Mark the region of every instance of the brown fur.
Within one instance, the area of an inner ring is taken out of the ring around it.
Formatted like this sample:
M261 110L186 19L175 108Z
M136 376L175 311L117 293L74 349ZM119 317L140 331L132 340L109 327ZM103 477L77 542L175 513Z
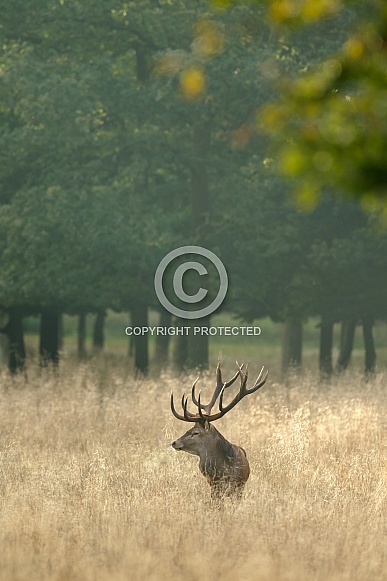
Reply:
M199 468L211 487L211 495L213 499L225 496L241 496L244 486L249 477L250 471L249 464L244 449L227 441L217 429L208 422L202 423L196 422L192 428L170 445L175 449L199 456Z

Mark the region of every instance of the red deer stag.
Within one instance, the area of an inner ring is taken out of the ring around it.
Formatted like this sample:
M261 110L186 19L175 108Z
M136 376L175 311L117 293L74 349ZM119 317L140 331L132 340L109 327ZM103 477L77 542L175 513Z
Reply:
M199 468L211 487L211 499L217 499L228 496L240 498L245 484L250 474L249 464L244 449L227 441L222 435L211 423L219 419L235 407L242 398L256 391L263 386L267 379L268 371L264 372L264 366L252 388L247 389L248 367L243 373L243 366L237 364L238 370L232 379L226 382L222 381L220 362L218 362L216 373L216 388L209 403L205 405L201 403L201 393L196 398L195 389L198 377L192 387L192 400L197 409L197 413L192 413L187 409L188 397L182 396L182 404L183 414L178 413L174 406L173 392L171 395L171 411L178 420L195 423L193 427L170 445L175 449L199 456ZM223 405L223 398L225 389L232 385L239 376L240 380L240 387L238 392L228 405ZM211 411L219 396L219 411L211 415Z

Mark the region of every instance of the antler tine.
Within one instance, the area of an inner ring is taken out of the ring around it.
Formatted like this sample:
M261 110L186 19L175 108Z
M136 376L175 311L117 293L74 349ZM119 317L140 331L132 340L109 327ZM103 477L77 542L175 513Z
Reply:
M238 370L238 374L241 378L241 385L239 390L231 402L227 406L223 407L223 402L224 388L220 394L219 405L219 412L207 417L207 421L214 421L222 417L238 404L241 399L247 395L256 391L263 386L266 381L268 375L268 371L263 375L263 367L260 373L254 386L249 390L246 388L246 384L248 375L248 369L246 365L246 371L243 375L242 368L237 362Z
M239 375L239 367L238 365L238 370L232 378L228 381L223 384L225 388L229 387L230 386L235 382ZM243 363L240 367L240 369L243 369L244 364Z
M171 392L170 405L172 413L176 418L181 420L185 420L185 419L182 415L177 412L174 406L174 398L172 390ZM184 396L183 397L184 399Z
M183 408L184 412L184 419L187 421L192 421L193 416L192 415L187 409L188 401L188 395L185 399Z
M239 370L228 382L223 382L222 377L220 366L220 360L218 360L218 364L216 370L216 377L217 379L216 386L210 401L208 404L204 404L200 403L200 409L205 411L209 415L219 396L222 390L232 385L235 381L239 374ZM193 385L191 393L193 402L195 406L199 408L199 402L196 396L195 390L196 384L199 378L198 376ZM243 363L241 367L243 369Z
M236 360L236 364L238 368L238 376L239 374L241 380L241 384L240 391L244 390L247 382L248 374L248 363L246 366L246 370L244 374L243 371L244 364L243 364L240 366Z
M220 361L218 358L218 362L216 370L216 386L210 401L205 407L203 406L207 414L210 415L212 407L213 407L219 395L223 388L224 384L222 380L222 377L220 365Z
M247 390L246 390L248 394L252 393L256 391L261 387L264 385L268 376L269 370L266 370L266 372L263 376L264 369L264 365L261 369L261 370L253 387Z
M184 393L182 397L181 403L183 410L185 409L186 414L191 417L196 417L195 414L191 413L187 408L188 402L188 396L187 399Z
M216 370L216 386L214 392L210 401L207 405L200 406L206 411L206 413L210 416L212 409L216 402L216 401L224 389L232 385L238 376L238 373L230 380L227 382L223 382L222 377L220 365L220 361L218 358L218 362Z
M204 407L201 403L201 393L199 390L198 401L198 409L199 415L201 419L201 420L205 421L206 419L202 412L202 407Z
M199 377L197 377L197 378L193 383L191 393L191 397L193 402L195 406L198 406L198 402L196 398L195 391L196 385L199 379Z
M223 401L224 391L225 387L223 387L223 389L221 391L219 401L219 410L221 414L223 411Z
M171 410L174 416L178 419L183 421L194 422L198 421L199 417L193 414L187 410L188 398L189 397L185 398L185 395L183 395L182 400L182 404L184 415L179 414L176 410L174 406L174 399L173 392L171 392L171 398L170 402Z
M248 370L246 365L246 372L243 379L243 384L241 378L241 387L238 393L235 397L230 404L223 409L223 415L229 411L244 397L249 394L253 393L263 386L266 381L268 374L268 370L265 374L263 378L262 377L264 367L262 367L261 371L254 385L251 389L247 389L246 385L248 374Z
M222 375L220 365L220 360L218 357L218 361L216 370L217 386L220 382L223 386Z

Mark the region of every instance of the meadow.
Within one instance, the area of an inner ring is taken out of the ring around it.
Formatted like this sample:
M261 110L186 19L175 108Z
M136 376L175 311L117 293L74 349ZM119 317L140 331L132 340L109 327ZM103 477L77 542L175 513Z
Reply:
M269 379L261 391L249 397L215 425L226 438L245 447L252 470L241 504L226 500L222 509L210 505L208 485L199 472L196 458L170 449L170 442L187 430L187 425L173 418L168 405L171 388L178 395L188 390L196 374L178 378L167 372L151 379L133 380L122 366L105 359L77 365L65 360L56 374L30 365L27 377L11 378L4 370L1 375L0 402L0 581L153 580L182 580L326 581L381 581L387 579L387 550L386 375L382 372L366 383L356 370L321 386L313 373L283 384ZM201 384L207 394L214 385L214 372L204 375ZM223 365L225 377L233 372L232 361L227 359ZM250 360L251 375L257 375L261 366Z

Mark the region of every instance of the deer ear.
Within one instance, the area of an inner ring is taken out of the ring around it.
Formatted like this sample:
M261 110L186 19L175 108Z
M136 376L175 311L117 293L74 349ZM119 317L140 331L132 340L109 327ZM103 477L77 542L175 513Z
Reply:
M210 423L206 420L204 424L204 427L206 432L210 432Z

